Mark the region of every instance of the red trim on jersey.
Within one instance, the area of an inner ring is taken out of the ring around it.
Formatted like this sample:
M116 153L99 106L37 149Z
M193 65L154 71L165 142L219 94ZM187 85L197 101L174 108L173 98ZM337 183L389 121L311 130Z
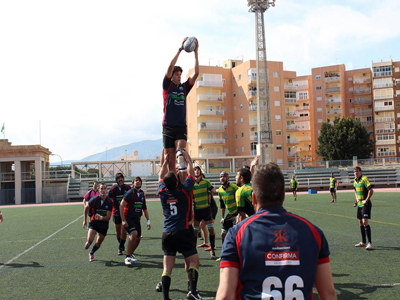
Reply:
M320 258L318 261L318 265L326 263L329 263L330 261L329 257L323 257L325 258Z
M313 234L318 245L319 252L321 250L322 242L321 236L320 235L316 228L308 221L305 219L297 215L288 212L284 213L287 214L296 218L302 221L308 225L308 226L311 230Z
M228 267L239 268L239 264L237 262L227 261L221 261L220 264L220 268L224 268Z
M165 90L163 90L163 111L164 115L163 116L162 125L164 125L166 113L166 108L168 96L169 89L170 89L173 83L172 80L171 82L167 89ZM170 79L166 74L165 77L169 80L171 80L172 76Z
M191 212L190 208L192 205L191 197L190 197L186 191L187 190L182 189L182 191L186 196L188 200L188 208L186 216L186 221L185 228L187 229L189 228L190 212Z

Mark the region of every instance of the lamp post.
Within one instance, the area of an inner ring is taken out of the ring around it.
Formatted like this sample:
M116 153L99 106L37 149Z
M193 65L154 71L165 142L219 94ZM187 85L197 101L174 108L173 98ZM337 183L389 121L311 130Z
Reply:
M63 161L60 155L58 154L53 154L55 153L51 154L51 156L58 156L60 158L61 162L61 166L63 166Z

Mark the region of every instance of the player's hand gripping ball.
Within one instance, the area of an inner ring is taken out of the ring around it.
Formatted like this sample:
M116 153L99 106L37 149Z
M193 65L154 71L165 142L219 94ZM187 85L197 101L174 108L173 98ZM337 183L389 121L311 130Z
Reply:
M189 37L185 42L183 46L184 50L187 52L191 52L195 50L196 50L197 46L197 39L194 37Z

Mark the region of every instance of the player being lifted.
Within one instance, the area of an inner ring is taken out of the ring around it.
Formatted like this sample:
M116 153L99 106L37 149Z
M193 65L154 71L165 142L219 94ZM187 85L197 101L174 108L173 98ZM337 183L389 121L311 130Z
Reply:
M163 81L163 99L164 103L163 107L164 115L162 123L163 127L163 145L165 150L165 154L169 156L169 163L168 167L169 171L175 170L176 156L178 159L179 171L182 172L186 171L186 164L181 152L186 151L187 132L186 113L186 98L194 84L199 74L198 50L199 46L197 39L194 41L198 44L195 50L194 50L195 62L194 72L186 82L182 83L181 84L182 68L175 65L184 46L185 41L189 38L185 38L177 52L171 61L169 65Z

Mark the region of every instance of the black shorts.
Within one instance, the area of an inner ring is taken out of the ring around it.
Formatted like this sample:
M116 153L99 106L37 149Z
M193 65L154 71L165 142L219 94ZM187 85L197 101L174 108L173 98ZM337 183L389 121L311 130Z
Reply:
M187 229L186 230L170 232L163 232L162 237L162 250L164 251L164 255L169 256L176 256L177 252L181 253L185 258L197 254L197 251L194 240L195 240L193 230Z
M293 192L297 192L297 187L295 188L291 188L292 193Z
M330 188L330 193L335 193L336 192L335 188Z
M357 219L361 220L362 219L369 219L371 218L371 214L372 204L369 200L363 207L357 207Z
M194 209L194 220L201 222L202 220L207 221L213 220L211 209L209 206L208 208L202 209Z
M163 147L166 148L175 148L175 141L179 140L183 140L187 141L187 128L186 126L182 127L178 126L163 126Z
M109 225L109 222L105 221L94 220L89 223L89 229L93 229L94 230L100 234L104 236L108 235L107 234L108 229Z
M116 226L117 225L118 225L122 223L122 220L119 214L119 212L117 213L113 216L113 220Z
M140 218L139 220L130 218L127 218L126 220L128 224L128 227L124 227L124 228L127 232L130 235L133 231L137 231L137 237L141 238L141 227Z
M227 214L225 218L224 217L224 222L222 228L222 232L227 233L229 229L236 225L236 218L237 214L235 215Z
M216 218L216 216L218 212L218 208L216 203L214 199L212 199L211 202L210 207L211 205L211 210L213 219L215 220Z

